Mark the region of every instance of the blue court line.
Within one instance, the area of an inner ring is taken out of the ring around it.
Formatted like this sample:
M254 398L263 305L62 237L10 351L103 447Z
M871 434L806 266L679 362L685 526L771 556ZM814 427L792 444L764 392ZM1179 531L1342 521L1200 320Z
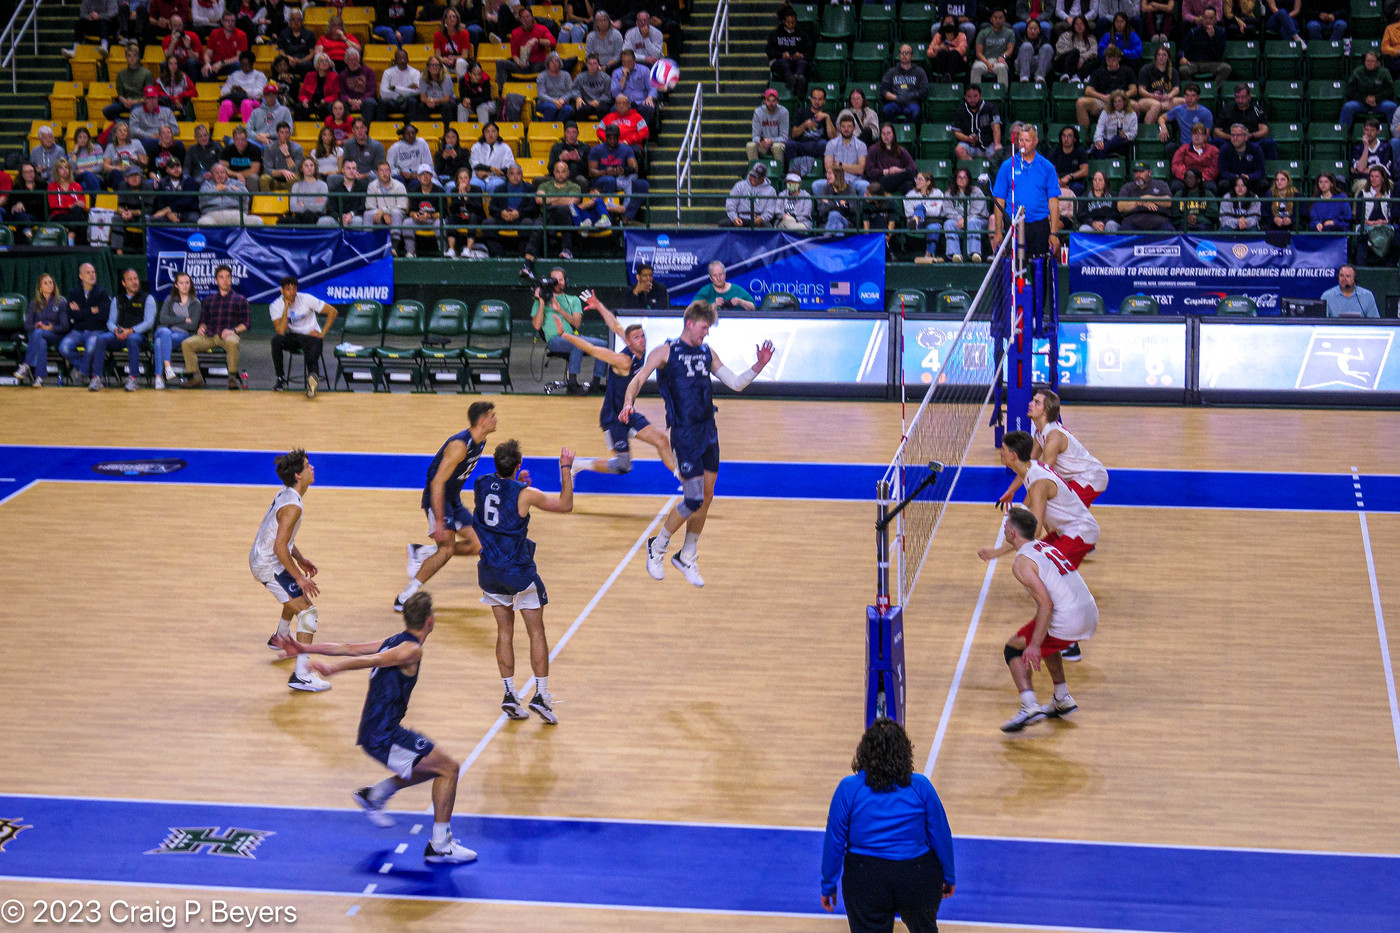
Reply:
M0 816L27 824L0 854L0 878L359 895L372 883L380 897L463 899L654 910L816 915L822 833L815 829L469 815L454 818L454 835L481 854L478 863L459 867L427 866L421 859L430 824L425 815L397 812L394 829L373 828L357 811L223 804L0 795ZM1344 929L1351 933L1393 931L1400 912L1400 887L1393 883L1400 856L1169 847L973 837L956 838L958 889L941 914L949 921L1137 931L1224 931L1280 933ZM248 857L156 852L176 828L225 832L232 828L270 832Z
M199 449L0 446L0 471L16 478L15 490L34 480L196 483L218 485L274 485L273 452ZM1108 489L1095 505L1219 509L1289 509L1354 512L1357 508L1351 474L1113 469ZM772 499L798 499L871 502L884 467L872 464L724 461L719 474L716 493L721 496ZM430 455L312 452L319 486L380 489L422 489ZM668 495L676 493L677 483L658 461L643 460L628 475L614 476L585 472L576 475L576 490L585 494ZM970 503L996 501L1009 483L1010 472L1000 467L970 466L961 470L952 501ZM101 476L91 471L94 464L105 461L179 458L188 464L176 473L146 477ZM1362 475L1367 512L1400 512L1400 475ZM525 464L542 490L558 488L557 462L549 458L527 458ZM953 479L948 471L931 492L938 496ZM479 471L490 468L484 459Z

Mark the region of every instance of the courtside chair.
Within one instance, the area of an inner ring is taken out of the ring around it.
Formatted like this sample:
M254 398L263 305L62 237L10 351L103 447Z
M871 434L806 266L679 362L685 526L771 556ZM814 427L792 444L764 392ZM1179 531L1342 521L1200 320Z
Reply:
M1216 316L1253 317L1257 316L1257 305L1250 297L1239 295L1227 295L1218 302L1216 308Z
M453 340L460 338L465 342L468 332L469 309L465 303L457 299L445 299L437 302L429 318L422 353L423 379L427 391L436 392L437 374L449 374L453 376L460 392L465 394L468 383L463 346L451 346Z
M497 372L503 391L513 391L510 373L510 355L512 340L510 307L506 302L494 299L486 299L478 302L473 312L470 325L469 344L463 351L467 391L475 391L476 383L474 376L481 372ZM489 340L491 345L486 345L482 340Z
M935 298L935 311L942 313L953 313L964 316L971 306L972 298L965 290L953 288L940 291Z
M795 295L787 292L768 292L763 299L758 310L763 311L800 311L800 305Z
M1159 303L1154 297L1138 294L1126 296L1120 304L1118 314L1123 315L1146 316L1157 316L1160 312Z
M367 373L374 392L379 392L380 368L374 352L383 341L385 311L381 302L370 300L358 300L350 303L347 308L341 335L341 345L337 345L334 350L337 364L332 390L336 389L343 383L347 390L351 390L351 380L358 373ZM366 345L357 350L343 349L343 344L350 343L358 345L362 339Z
M925 293L918 289L902 288L891 291L887 298L887 311L891 313L898 313L902 309L904 313L923 313L927 309Z
M22 294L2 294L0 298L0 365L8 365L11 372L18 368L26 348L26 336L24 328L24 317L28 303Z
M1066 314L1087 314L1102 315L1106 313L1105 303L1100 295L1090 292L1077 292L1070 295L1065 310Z
M426 323L426 312L422 303L414 300L396 301L389 314L385 329L385 338L395 337L401 341L412 340L412 345L382 346L375 349L374 356L379 365L379 377L385 391L392 391L392 373L405 373L414 392L423 391L422 356L421 343Z

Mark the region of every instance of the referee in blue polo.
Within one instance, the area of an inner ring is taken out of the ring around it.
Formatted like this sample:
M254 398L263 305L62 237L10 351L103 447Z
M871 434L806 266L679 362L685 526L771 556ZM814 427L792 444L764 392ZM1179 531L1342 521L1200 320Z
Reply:
M1020 150L1000 166L992 190L998 210L993 211L993 230L990 241L993 253L997 250L1011 220L1019 207L1025 210L1025 257L1030 258L1059 253L1059 180L1053 162L1037 153L1038 130L1033 124L1023 124L1016 144Z

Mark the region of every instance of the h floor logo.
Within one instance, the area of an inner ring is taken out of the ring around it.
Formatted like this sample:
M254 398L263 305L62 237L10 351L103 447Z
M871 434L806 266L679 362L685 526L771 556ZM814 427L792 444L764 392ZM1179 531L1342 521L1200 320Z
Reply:
M232 827L221 833L218 827L182 828L171 827L169 836L155 849L149 850L144 854L196 854L203 852L213 855L253 859L255 851L266 837L276 834L271 831L248 830Z

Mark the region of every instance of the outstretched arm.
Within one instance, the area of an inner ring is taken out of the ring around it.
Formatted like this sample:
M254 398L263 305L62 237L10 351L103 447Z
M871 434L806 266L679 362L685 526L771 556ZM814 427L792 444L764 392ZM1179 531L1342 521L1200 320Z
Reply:
M718 355L711 351L711 370L726 386L735 391L741 391L748 386L765 367L774 354L774 345L770 340L756 347L757 362L743 373L736 375L723 364Z
M597 297L595 293L589 291L587 299L584 303L584 307L595 311L599 314L611 332L620 337L625 337L624 329L615 316Z
M585 354L603 361L616 368L628 368L630 364L629 358L623 354L604 347L598 347L584 340L576 334L568 333L561 326L560 331L560 337L582 350Z
M669 361L670 349L670 344L668 343L657 348L650 354L642 368L633 378L626 391L623 407L619 413L619 420L624 424L628 422L633 411L635 401L642 387L653 372Z
M557 496L547 494L533 487L522 490L519 499L523 512L527 513L531 507L537 507L544 511L560 513L570 513L573 508L573 481L572 468L574 454L569 448L563 448L560 455L561 491Z
M303 654L311 654L350 658L355 660L340 663L339 670L358 668L398 666L417 661L422 646L406 641L386 651L380 651L380 642L354 643L330 643L308 644L299 642L290 636L280 634L275 637L275 645L288 657Z

